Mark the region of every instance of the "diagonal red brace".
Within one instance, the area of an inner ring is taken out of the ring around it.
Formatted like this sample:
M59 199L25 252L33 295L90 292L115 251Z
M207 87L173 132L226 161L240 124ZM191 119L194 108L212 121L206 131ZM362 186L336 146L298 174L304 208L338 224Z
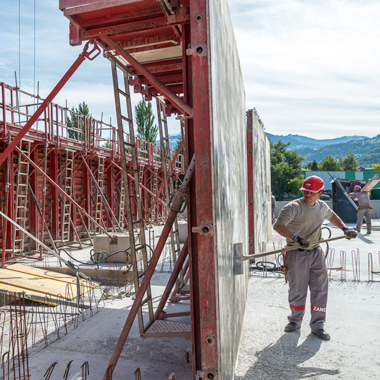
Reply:
M0 165L2 165L5 160L8 156L22 139L25 135L38 119L38 118L44 111L67 82L79 67L86 58L92 60L98 56L101 52L100 48L95 41L88 41L84 47L83 51L58 83L47 97L41 104L37 110L10 144L3 152L0 157ZM89 45L92 44L93 46L89 51Z
M162 312L169 297L172 289L177 279L182 268L186 258L188 254L188 238L187 238L178 258L172 273L170 277L164 292L158 306L156 311L154 317L155 320L160 319L161 312Z

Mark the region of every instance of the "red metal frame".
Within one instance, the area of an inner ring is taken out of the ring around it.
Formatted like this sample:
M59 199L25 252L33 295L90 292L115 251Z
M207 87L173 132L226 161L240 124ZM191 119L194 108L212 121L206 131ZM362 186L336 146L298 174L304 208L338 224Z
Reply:
M254 245L254 207L253 170L253 134L253 124L252 109L247 112L247 156L248 178L248 215L249 241L249 254L255 254Z

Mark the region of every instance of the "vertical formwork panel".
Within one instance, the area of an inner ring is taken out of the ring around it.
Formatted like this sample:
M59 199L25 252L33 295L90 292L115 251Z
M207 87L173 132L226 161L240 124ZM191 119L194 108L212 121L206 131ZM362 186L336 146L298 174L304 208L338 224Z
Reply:
M225 0L194 0L190 3L191 9L191 45L194 56L191 61L192 80L188 88L192 95L194 114L193 120L194 126L189 121L189 154L194 148L195 158L195 172L190 188L190 218L192 229L190 248L192 264L193 327L193 342L195 346L196 374L201 378L215 378L229 380L233 378L245 308L248 280L248 262L243 263L242 274L234 274L234 252L248 255L247 141L246 137L245 96L241 70L227 3ZM202 233L210 228L214 234Z
M254 242L255 253L259 253L266 249L262 242L266 243L268 239L268 232L271 228L271 197L270 162L270 145L269 140L259 122L256 115L252 113L252 125L253 142L252 146L253 164L253 176L252 174L253 183L254 205L255 203L254 214L255 225L254 228Z
M245 101L245 93L240 64L227 2L223 1L211 0L209 4L210 14L210 29L209 33L210 45L212 122L214 145L215 185L216 243L217 253L219 316L220 371L218 379L233 379L245 308L248 278L248 263L244 263L243 274L234 274L234 252L240 243L244 255L249 254L248 243L248 199L246 122Z

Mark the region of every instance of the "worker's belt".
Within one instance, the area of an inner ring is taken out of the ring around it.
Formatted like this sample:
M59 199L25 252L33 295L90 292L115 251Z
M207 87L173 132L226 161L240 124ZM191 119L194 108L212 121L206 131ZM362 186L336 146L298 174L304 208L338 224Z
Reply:
M358 207L358 211L363 211L361 210L368 209L370 211L374 210L373 209L373 207L369 205L359 205Z

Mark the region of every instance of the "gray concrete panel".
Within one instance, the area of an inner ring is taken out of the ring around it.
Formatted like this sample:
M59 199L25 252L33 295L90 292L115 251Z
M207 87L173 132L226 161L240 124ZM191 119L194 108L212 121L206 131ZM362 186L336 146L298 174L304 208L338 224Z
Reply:
M253 159L253 187L254 191L253 195L254 203L254 245L255 253L259 253L266 250L265 246L271 231L271 189L270 166L270 142L259 122L255 114L252 114L253 122L252 132L253 134L252 153Z
M238 350L245 307L248 278L248 262L243 263L242 274L234 274L234 252L239 248L244 255L248 254L248 218L246 126L245 94L241 70L227 3L225 0L221 1L211 0L209 4L210 17L209 50L211 66L211 91L212 109L211 122L213 130L215 173L214 179L215 183L216 241L218 284L219 316L219 337L220 351L219 374L218 379L232 379Z

